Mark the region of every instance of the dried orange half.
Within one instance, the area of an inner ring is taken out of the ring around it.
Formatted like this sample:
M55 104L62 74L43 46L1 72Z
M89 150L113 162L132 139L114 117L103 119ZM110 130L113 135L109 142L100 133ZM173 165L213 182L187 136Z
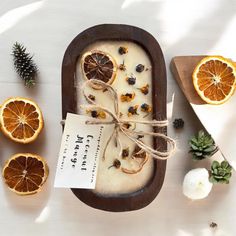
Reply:
M210 56L202 59L198 64L195 69L193 73L193 83L196 90L200 97L207 103L216 105L221 104L227 101L233 94L235 89L236 81L236 69L233 62L230 60L220 56Z
M97 79L109 84L112 84L116 76L117 70L117 65L113 57L107 53L102 51L96 50L92 50L94 51L89 51L84 54L83 55L81 59L81 64L83 73L86 79ZM92 86L96 89L99 89L99 86Z
M42 186L48 177L49 171L48 167L45 160L41 157L37 155L28 153L19 153L12 156L6 163L3 169L2 174L5 182L12 191L20 195L27 195L36 193L40 191Z
M17 97L13 97L15 98L10 98L5 101L2 106L0 112L0 118L1 128L4 134L12 140L21 143L29 143L35 140L39 134L43 127L43 119L41 111L37 104L33 101L25 98Z

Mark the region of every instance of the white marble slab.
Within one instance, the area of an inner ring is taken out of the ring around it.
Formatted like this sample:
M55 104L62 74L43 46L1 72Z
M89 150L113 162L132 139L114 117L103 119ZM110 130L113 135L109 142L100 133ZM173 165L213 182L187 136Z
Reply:
M236 159L235 155L236 151L236 134L235 136L236 128L236 97L234 94L226 103L219 105L208 105L210 104L199 105L191 104L196 114L204 125L207 130L212 136L219 147L225 158L229 161L232 166L236 169Z

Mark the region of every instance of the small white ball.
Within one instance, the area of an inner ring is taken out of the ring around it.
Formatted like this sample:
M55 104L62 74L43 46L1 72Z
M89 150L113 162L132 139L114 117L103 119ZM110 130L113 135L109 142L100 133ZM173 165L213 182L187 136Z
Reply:
M189 198L194 200L201 199L207 197L211 190L213 185L210 181L209 183L209 175L208 171L204 168L198 168L191 170L185 175L183 183L183 194Z

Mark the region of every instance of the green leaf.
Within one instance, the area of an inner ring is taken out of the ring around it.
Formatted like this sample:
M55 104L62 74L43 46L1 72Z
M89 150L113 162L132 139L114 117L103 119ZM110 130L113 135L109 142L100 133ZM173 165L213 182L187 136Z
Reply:
M209 179L210 182L213 183L217 183L218 182L212 175Z
M223 179L224 179L224 177L219 175L214 175L214 178L218 180Z
M190 144L191 142L197 145L198 144L198 140L194 137L190 140Z
M212 168L214 169L219 167L220 165L218 161L213 161L212 164Z
M206 152L213 153L211 152L215 151L216 147L215 146L211 146L203 150Z
M221 164L222 169L223 168L227 168L229 164L227 161L222 161Z
M211 144L207 143L205 143L205 145L204 143L202 147L205 149L211 146Z
M198 133L198 137L200 140L203 136L204 138L204 131L202 130L201 129Z
M198 147L193 144L191 144L191 148L194 150L198 150Z
M225 174L224 178L227 179L229 179L231 177L231 173L226 173L228 174Z

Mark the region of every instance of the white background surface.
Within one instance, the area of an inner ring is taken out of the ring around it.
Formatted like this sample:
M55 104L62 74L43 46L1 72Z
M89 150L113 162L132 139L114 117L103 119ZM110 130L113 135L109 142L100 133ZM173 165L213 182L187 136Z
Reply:
M40 1L20 0L0 0L0 101L10 96L26 96L35 99L42 108L45 119L45 128L39 139L34 144L24 146L13 143L0 134L0 160L1 166L11 154L22 151L26 152L31 151L42 155L47 159L50 169L50 176L42 192L34 196L24 197L17 196L8 190L2 182L0 186L0 236L6 236L25 235L29 236L46 235L68 236L79 235L125 235L202 236L215 235L232 236L236 235L235 222L236 209L235 205L236 187L234 175L229 186L215 186L207 199L200 201L190 201L183 196L181 187L185 173L193 167L208 165L208 162L193 163L188 153L188 138L200 129L201 125L171 75L169 69L169 63L172 57L178 55L207 54L221 54L236 60L235 49L236 36L235 32L236 24L236 1L231 0L200 0L196 1L184 0L179 1L175 0L102 0L98 1L58 0L44 0ZM64 52L71 40L84 29L100 23L124 23L138 26L148 31L156 37L162 47L166 60L168 79L168 116L170 120L177 117L182 117L186 123L183 131L174 131L170 125L169 134L178 140L178 149L175 155L168 163L165 182L161 192L149 206L136 212L120 213L112 213L95 210L83 204L73 195L69 189L53 189L53 184L61 134L60 120L61 116L61 64ZM11 49L15 40L24 43L30 52L34 52L34 57L40 69L40 77L37 85L33 90L26 89L16 75L12 65ZM213 230L208 226L212 220L218 224L218 230Z

